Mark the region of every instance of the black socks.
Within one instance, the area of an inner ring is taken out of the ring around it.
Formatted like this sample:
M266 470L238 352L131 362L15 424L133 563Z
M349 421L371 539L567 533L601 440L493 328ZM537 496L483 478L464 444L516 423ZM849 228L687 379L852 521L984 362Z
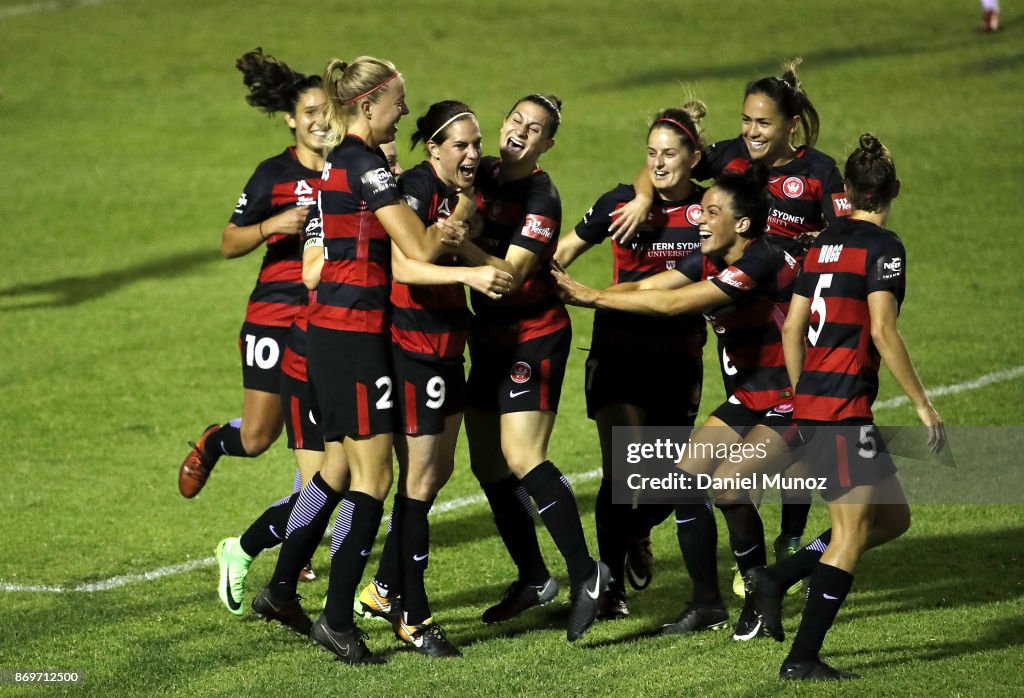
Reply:
M324 612L327 624L332 630L339 631L354 627L352 604L364 571L383 513L382 503L366 493L350 490L341 502L332 535L332 557L328 597Z
M817 658L827 633L834 623L839 610L850 590L854 578L852 574L838 568L820 562L815 565L808 588L807 600L796 637L785 663L812 660Z
M571 583L574 587L584 582L594 572L594 560L590 557L574 495L568 481L551 461L543 461L522 478L522 483L536 503L538 511L548 531L565 560Z
M525 583L537 586L544 584L550 576L539 547L532 512L533 506L518 479L511 475L497 482L481 484L490 505L499 534L505 546L518 570L519 579Z

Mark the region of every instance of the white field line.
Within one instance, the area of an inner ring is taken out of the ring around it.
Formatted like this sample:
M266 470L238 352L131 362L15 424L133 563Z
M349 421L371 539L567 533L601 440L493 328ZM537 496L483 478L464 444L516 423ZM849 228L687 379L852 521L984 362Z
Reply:
M201 568L213 566L216 562L215 558L211 557L158 568L144 573L120 575L95 582L80 584L72 587L51 585L27 585L13 584L0 581L0 592L33 592L56 593L83 592L89 593L117 588L138 582L149 581ZM1024 376L1024 365L1013 368L986 374L969 381L940 387L928 393L932 397L951 395L978 389L996 383L1008 381ZM438 515L486 502L484 494L474 494L439 503L431 509L431 515ZM910 401L904 396L875 403L874 409L890 409L906 404ZM577 483L599 478L602 472L597 469L569 476L570 482Z
M35 2L12 6L0 9L0 20L44 12L96 5L106 2L108 0L45 0L40 2Z

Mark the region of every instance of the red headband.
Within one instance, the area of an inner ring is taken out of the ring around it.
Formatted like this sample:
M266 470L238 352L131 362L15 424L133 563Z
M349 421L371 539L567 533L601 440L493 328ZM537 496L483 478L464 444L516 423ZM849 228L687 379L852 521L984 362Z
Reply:
M665 122L673 124L681 129L689 138L695 148L699 148L699 145L693 133L683 124L673 119L665 117L661 117L656 120L656 123L661 122Z
M377 85L363 93L352 98L344 100L344 104L349 104L354 103L378 90L386 85L400 75L396 72Z

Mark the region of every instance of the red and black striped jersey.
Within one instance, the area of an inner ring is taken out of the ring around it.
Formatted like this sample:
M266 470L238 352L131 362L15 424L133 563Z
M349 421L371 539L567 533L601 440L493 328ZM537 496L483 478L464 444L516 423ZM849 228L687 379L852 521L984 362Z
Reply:
M734 396L746 407L755 411L763 411L792 400L793 393L785 366L781 332L799 267L790 255L763 236L750 242L739 260L729 265L719 258L696 254L676 268L695 282L707 279L729 296L732 301L704 314L719 339L719 353L727 394Z
M308 382L307 364L308 346L308 338L307 334L310 306L316 302L316 290L308 291L308 301L301 308L290 327L281 364L281 369L284 373L297 380ZM307 220L306 226L301 236L303 249L312 245L323 246L323 232L321 220L316 213L317 209L311 209L311 214Z
M296 156L294 147L290 147L281 153L260 163L246 185L237 203L230 222L239 226L256 225L292 206L315 206L321 173L304 167ZM286 327L290 325L299 309L306 301L306 290L301 281L301 248L298 235L268 235L265 253L256 285L250 295L246 315L246 322L267 326Z
M390 289L390 238L374 212L379 208L397 201L402 195L380 149L371 150L361 138L347 134L327 157L321 183L319 208L324 234L325 259L317 292L317 299L309 315L309 323L328 329L381 334L387 329L388 298Z
M392 280L391 293L391 340L405 351L442 359L455 359L463 355L472 318L468 308L464 287L460 284L432 285L408 285ZM429 162L423 162L403 173L398 184L407 202L425 225L429 226L438 220L448 218L454 210L458 199L457 192L451 190L442 182ZM443 265L458 264L459 260L454 255L445 255L433 263Z
M771 201L766 231L769 235L795 239L806 233L820 232L838 219L849 215L851 208L846 197L842 178L833 159L820 151L805 146L798 148L793 159L784 165L770 168L769 189ZM717 177L724 172L744 172L752 161L742 136L716 143L706 149L694 172L694 176L699 179ZM792 254L794 250L788 245L784 248Z
M877 396L880 356L871 338L871 323L867 299L870 293L888 291L894 294L898 304L902 304L906 283L906 252L897 234L866 221L846 219L819 236L808 252L794 292L811 300L806 359L797 388L794 418L829 422L850 418L872 419L871 406Z
M562 213L560 195L546 172L538 169L526 178L511 182L503 182L500 176L500 159L493 157L484 157L478 169L474 185L482 201L481 210L484 220L483 232L474 242L494 257L504 258L510 246L519 246L537 255L538 259L519 290L499 300L493 300L478 292L471 293L476 325L500 334L502 339L511 342L522 342L547 335L570 326L569 315L557 295L557 287L550 273L550 265L559 237Z
M690 196L680 201L666 201L657 196L646 221L627 243L613 242L613 283L635 282L676 267L688 256L699 253L700 244L698 226L704 189L696 186ZM699 353L706 339L705 323L701 315L683 315L672 317L657 317L598 308L594 315L592 351L641 352L644 356L652 353L678 356L680 352ZM576 234L587 243L598 244L610 237L611 213L636 197L633 185L621 184L599 198L575 227Z

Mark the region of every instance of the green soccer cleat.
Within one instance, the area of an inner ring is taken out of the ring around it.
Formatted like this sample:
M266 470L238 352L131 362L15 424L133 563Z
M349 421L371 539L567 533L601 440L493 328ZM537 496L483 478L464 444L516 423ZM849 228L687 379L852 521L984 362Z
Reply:
M801 537L791 537L781 534L774 540L774 548L776 564L796 553L802 548ZM799 593L803 587L803 581L798 581L787 589L786 596L792 596ZM741 580L741 590L742 588L742 577Z
M218 589L218 594L222 602L232 614L241 616L243 612L244 586L249 567L253 559L246 554L241 547L239 538L231 537L219 542L215 549L215 555L219 566L220 574Z
M743 577L738 568L738 565L734 564L731 569L735 572L734 573L732 584L732 590L735 595L740 598L745 598L745 593Z

